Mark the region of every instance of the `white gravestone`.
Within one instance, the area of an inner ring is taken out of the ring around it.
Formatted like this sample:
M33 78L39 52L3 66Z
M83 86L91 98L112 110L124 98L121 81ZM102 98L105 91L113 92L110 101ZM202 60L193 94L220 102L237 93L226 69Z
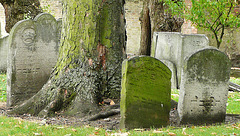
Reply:
M161 60L166 60L170 61L176 65L177 71L177 85L179 89L179 87L181 79L181 69L183 62L184 58L188 56L190 54L195 52L196 50L204 48L209 47L209 44L208 39L205 35L199 34L188 34L190 35L183 34L176 32L155 32L153 36L153 38L151 50L151 56Z

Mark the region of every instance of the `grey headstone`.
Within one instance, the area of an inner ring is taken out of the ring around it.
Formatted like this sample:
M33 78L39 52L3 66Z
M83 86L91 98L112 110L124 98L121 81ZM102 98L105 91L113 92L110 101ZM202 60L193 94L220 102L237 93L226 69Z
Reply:
M120 107L121 111L121 115L120 126L122 129L145 128L156 127L160 127L165 126L169 124L169 114L171 105L170 100L171 102L171 72L167 66L159 60L155 58L144 56L140 56L138 57L134 57L130 59L123 62L122 69L122 79L121 102Z
M159 60L161 61L170 69L172 74L171 79L171 88L173 89L177 89L177 75L176 77L177 73L177 72L175 64L167 60Z
M185 59L183 68L182 73L182 79L180 87L180 93L179 97L178 110L181 124L192 123L197 124L202 123L206 123L221 122L225 119L227 98L228 98L228 84L231 66L229 58L225 54L214 48L209 48L205 49L202 49L191 55Z
M7 70L7 62L8 48L8 36L4 36L6 37L0 38L0 73L2 72L6 72Z
M49 77L52 70L56 63L58 55L58 27L57 22L53 16L49 14L44 13L39 15L33 20L24 20L17 23L12 29L10 33L9 40L8 70L7 73L8 80L7 85L7 106L14 106L22 103L23 101L28 99L38 92L47 81Z
M208 38L204 35L199 34L183 35L181 33L175 32L155 32L153 36L153 38L151 50L151 56L161 60L168 60L175 64L177 69L177 79L178 85L180 85L181 77L181 69L183 62L184 58L190 54L193 53L199 49L201 49L209 46Z

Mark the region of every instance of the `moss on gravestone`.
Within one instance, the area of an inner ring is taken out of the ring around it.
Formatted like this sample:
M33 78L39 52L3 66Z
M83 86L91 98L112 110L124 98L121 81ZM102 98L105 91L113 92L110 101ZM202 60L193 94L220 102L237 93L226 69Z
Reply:
M121 104L121 116L120 127L128 129L137 128L142 128L159 127L166 126L169 122L169 113L171 105L170 103L171 99L170 97L171 93L171 72L168 67L164 65L160 60L150 57L139 56L141 57L135 57L124 61L122 67L122 81Z

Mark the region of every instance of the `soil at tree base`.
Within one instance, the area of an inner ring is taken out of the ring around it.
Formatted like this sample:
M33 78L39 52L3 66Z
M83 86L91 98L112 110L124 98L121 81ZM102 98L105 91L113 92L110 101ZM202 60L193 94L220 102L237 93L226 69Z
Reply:
M8 108L7 110L6 103L4 102L0 102L0 116L5 116L23 119L24 120L34 122L39 124L40 125L57 125L72 126L76 127L83 126L89 126L111 130L115 130L119 129L120 118L120 114L118 114L104 118L93 121L88 121L89 117L82 118L72 117L66 117L59 115L52 117L43 118L32 116L27 114L21 115L8 115L7 112ZM178 122L178 117L176 107L175 107L171 109L170 114L170 126L180 127L177 122ZM240 122L240 115L238 114L227 114L226 117L224 124L232 124ZM188 126L192 126L194 124L188 124ZM215 125L217 124L213 124L211 125Z

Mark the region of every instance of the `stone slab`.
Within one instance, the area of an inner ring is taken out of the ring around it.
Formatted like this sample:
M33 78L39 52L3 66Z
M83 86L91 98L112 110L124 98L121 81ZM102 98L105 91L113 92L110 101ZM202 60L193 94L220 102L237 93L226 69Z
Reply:
M121 101L120 108L121 114L120 129L146 128L155 127L160 127L165 126L169 124L169 115L171 104L170 105L171 97L171 72L167 66L163 63L157 59L152 57L146 56L141 56L137 57L134 57L130 59L123 62L122 69L122 80Z
M5 73L7 70L7 62L8 48L8 36L3 36L5 37L0 38L0 73L3 72Z
M176 65L177 71L177 76L178 88L180 87L181 77L181 68L185 57L186 57L192 53L194 53L196 50L204 48L209 47L209 44L208 39L205 35L199 34L183 34L176 32L154 32L152 43L151 52L151 56L161 60L166 60L170 61Z
M56 63L58 55L58 41L59 43L58 34L58 27L56 19L50 14L43 13L39 15L33 20L24 20L17 23L12 29L10 33L9 40L9 46L7 78L8 78L7 87L7 106L14 106L22 103L23 101L28 99L38 92L47 81L49 77L52 70Z
M226 105L228 97L229 78L231 65L228 57L222 52L214 48L210 48L200 50L195 53L191 54L190 56L185 59L184 64L182 71L182 78L180 87L180 91L178 107L178 111L181 123L184 124L191 123L195 124L208 123L222 122L225 118L226 110Z
M175 64L167 60L159 60L162 62L170 69L172 74L171 79L171 89L177 89L177 85L178 87L177 82L177 72Z

